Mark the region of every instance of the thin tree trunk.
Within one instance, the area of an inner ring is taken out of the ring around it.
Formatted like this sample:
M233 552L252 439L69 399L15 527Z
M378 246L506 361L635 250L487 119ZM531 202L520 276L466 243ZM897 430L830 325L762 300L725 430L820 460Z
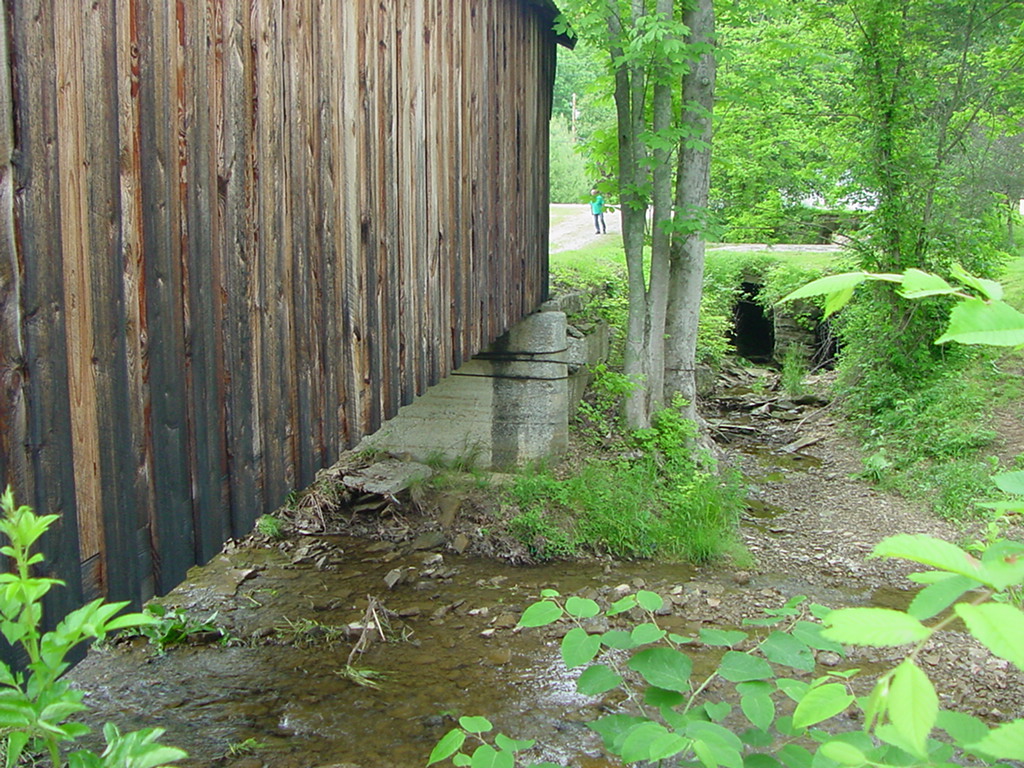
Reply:
M671 269L666 334L668 341L665 356L665 397L679 393L687 402L685 416L696 420L696 347L705 253L704 225L707 213L712 134L712 116L716 71L716 62L713 48L715 29L713 0L694 0L694 6L684 12L683 22L691 31L691 43L704 49L683 79L684 124L692 129L683 132L687 136L679 153L675 200L676 227L670 254Z
M629 302L624 360L624 374L638 386L625 403L625 420L631 428L647 427L649 420L643 386L647 377L645 349L647 322L646 282L643 269L643 254L646 220L646 201L639 193L644 175L643 148L640 138L643 125L644 78L641 73L624 63L615 67L614 99L617 113L620 197L624 250L626 259L629 290ZM622 38L622 21L614 12L608 16L609 31L613 42ZM625 57L622 49L613 45L609 51L616 60L623 61ZM633 13L643 14L643 3L634 2ZM635 17L628 20L630 26L636 23Z
M651 172L653 209L652 213L653 225L651 236L651 263L649 285L647 293L647 321L645 329L645 378L643 391L646 417L643 427L647 425L650 415L662 407L664 402L664 374L666 315L668 302L670 265L669 257L670 235L668 226L672 218L672 181L671 150L667 141L658 143L652 153L653 167ZM666 138L672 123L672 85L670 81L670 67L667 62L661 67L655 69L652 93L652 127L655 135ZM656 15L669 21L673 18L675 0L657 0Z

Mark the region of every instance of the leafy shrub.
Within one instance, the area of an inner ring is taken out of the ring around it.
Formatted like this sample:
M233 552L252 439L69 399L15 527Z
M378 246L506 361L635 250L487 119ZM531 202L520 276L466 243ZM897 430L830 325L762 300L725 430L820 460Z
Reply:
M31 575L32 567L43 561L43 556L29 551L57 519L56 515L36 516L29 507L15 505L10 487L0 498L0 530L10 543L0 549L13 563L13 571L0 574L0 631L11 646L21 650L29 662L22 673L0 662L0 732L5 740L6 766L15 766L23 756L46 752L52 767L65 765L61 749L89 732L88 727L70 718L86 709L83 692L73 689L61 676L70 668L69 656L74 649L93 640L101 640L116 630L146 627L154 624L154 618L141 614L117 615L128 603L108 603L98 599L66 615L52 631L41 632L43 598L53 587L63 584L59 580ZM100 755L81 749L66 755L68 768L152 768L187 757L184 751L157 743L164 730L155 728L123 734L111 723L103 728L108 748Z

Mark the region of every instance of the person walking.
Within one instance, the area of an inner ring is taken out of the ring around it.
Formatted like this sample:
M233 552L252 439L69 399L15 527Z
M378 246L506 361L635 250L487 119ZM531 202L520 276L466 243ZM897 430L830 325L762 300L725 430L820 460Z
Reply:
M591 190L592 200L590 204L592 214L594 218L595 234L607 234L606 229L604 215L604 210L605 206L603 197L596 188Z

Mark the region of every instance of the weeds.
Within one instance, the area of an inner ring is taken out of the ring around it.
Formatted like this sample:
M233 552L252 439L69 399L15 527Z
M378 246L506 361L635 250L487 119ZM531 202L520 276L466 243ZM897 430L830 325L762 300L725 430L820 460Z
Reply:
M534 467L518 475L508 491L508 499L520 512L509 522L510 531L539 559L571 558L585 549L623 559L658 555L702 562L723 554L730 546L742 496L737 478L720 479L707 461L705 467L694 457L691 445L696 428L673 407L655 414L650 428L623 435L614 421L625 378L601 370L594 399L581 415L585 437L611 454L610 458L585 460L570 477L559 478L546 469Z
M272 540L276 541L285 538L285 533L284 526L280 519L270 515L263 515L256 520L256 529L258 533Z
M154 619L154 623L138 627L138 633L154 645L160 655L164 655L168 648L184 644L200 638L226 643L229 639L228 633L216 624L217 615L216 611L204 620L195 619L178 607L168 608L158 603L151 603L145 607L145 614Z
M331 646L346 638L347 634L345 626L328 625L313 619L303 618L293 620L285 617L282 622L275 627L275 635L285 643L300 648L309 648L321 646Z

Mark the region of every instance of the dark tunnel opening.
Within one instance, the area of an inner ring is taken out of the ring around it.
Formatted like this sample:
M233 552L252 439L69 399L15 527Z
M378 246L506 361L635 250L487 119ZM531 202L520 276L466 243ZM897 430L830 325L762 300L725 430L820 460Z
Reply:
M755 283L743 282L739 299L733 308L733 319L732 342L739 356L753 362L766 363L772 362L775 342L774 325L770 316L766 315L764 308L756 300L761 287Z

